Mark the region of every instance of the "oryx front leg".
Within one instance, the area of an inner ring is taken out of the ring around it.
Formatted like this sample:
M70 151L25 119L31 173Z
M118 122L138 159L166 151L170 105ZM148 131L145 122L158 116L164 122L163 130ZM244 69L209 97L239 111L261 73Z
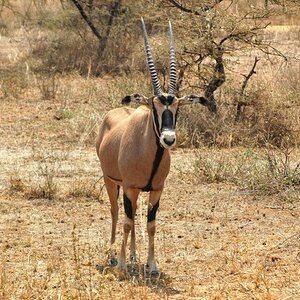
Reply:
M158 268L156 263L154 249L155 249L154 244L154 238L156 230L156 214L159 207L159 202L162 191L151 191L150 194L148 208L147 225L148 239L148 256L147 263L149 267L150 271L152 275L158 274Z
M121 250L119 257L118 266L121 269L125 269L126 263L126 250L128 238L130 232L131 230L131 256L132 254L135 258L135 248L136 250L135 242L134 221L137 205L137 199L139 194L139 190L135 189L124 189L124 194L123 194L125 214L124 222L123 227L123 238Z
M110 254L109 261L110 265L114 266L117 264L117 260L115 256L115 249L113 249L114 244L116 239L116 229L118 218L118 210L119 212L118 203L119 189L120 187L109 179L105 177L104 178L105 186L109 197L111 208L111 217L112 221L111 228L110 252Z

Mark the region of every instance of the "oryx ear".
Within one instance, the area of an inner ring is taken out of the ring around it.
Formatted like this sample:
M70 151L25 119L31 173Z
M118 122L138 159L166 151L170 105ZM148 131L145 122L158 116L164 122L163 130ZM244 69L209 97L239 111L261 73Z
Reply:
M182 97L178 99L179 101L179 105L195 104L198 103L205 105L208 101L205 97L192 95L188 95L183 97Z
M206 98L202 96L188 95L178 99L179 101L179 106L188 104L192 104L199 103L203 105L208 107L208 109L212 112L216 112L217 110L216 104L210 101Z
M148 100L148 98L143 95L137 94L134 94L126 96L122 99L122 101L121 103L124 105L129 105L131 102L140 104L149 105Z

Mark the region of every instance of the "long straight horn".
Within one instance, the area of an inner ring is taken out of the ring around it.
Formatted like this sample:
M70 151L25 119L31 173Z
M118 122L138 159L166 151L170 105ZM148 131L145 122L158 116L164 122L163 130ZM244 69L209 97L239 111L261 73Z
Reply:
M155 68L154 63L151 52L150 46L148 41L148 37L143 17L141 17L142 26L144 41L144 43L146 51L147 61L149 66L151 77L152 82L154 90L154 94L157 95L161 95L162 93L162 92L158 78Z
M171 22L169 20L169 27L170 45L170 75L169 94L176 95L177 89L177 81L176 76L177 78L176 71L176 57L174 45L174 40Z

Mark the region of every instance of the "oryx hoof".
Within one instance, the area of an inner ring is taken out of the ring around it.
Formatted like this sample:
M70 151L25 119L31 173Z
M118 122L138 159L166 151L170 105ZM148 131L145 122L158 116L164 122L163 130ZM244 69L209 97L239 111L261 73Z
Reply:
M125 271L126 269L126 262L120 259L119 260L117 264L118 269L121 271Z
M110 258L108 260L108 265L112 267L114 267L118 265L118 260L114 257Z
M150 271L150 277L153 278L158 278L160 276L160 272L157 270L154 270Z
M138 263L138 259L136 255L130 255L129 257L129 261L133 264L137 264Z

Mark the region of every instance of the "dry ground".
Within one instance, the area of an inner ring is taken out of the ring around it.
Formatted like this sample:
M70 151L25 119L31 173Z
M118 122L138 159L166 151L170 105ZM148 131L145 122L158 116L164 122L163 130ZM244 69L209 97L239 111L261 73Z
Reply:
M299 193L294 192L294 197L260 196L227 183L202 183L193 172L197 154L209 154L210 149L203 149L198 152L187 150L177 150L173 152L172 170L168 179L158 215L158 223L156 251L162 274L158 279L149 278L143 271L147 249L146 218L146 193L142 195L137 216L138 247L141 271L123 275L105 266L110 234L110 215L107 195L102 189L101 173L93 144L94 132L102 117L102 112L110 106L101 97L103 89L108 87L106 82L92 79L64 78L55 79L55 85L46 82L54 99L42 99L47 91L43 87L43 82L26 72L25 84L29 84L36 80L35 89L15 91L15 81L1 82L0 127L0 299L214 299L300 299L300 208ZM226 149L226 156L236 156L240 149ZM299 163L299 150L295 149L293 160ZM121 237L121 221L118 228L119 248ZM7 58L6 48L1 50ZM225 150L215 150L221 155ZM112 89L111 98L116 98Z
M110 216L107 195L102 189L101 173L91 138L82 138L88 131L92 132L94 125L87 130L81 116L76 113L76 104L84 113L86 104L76 100L69 104L69 110L74 109L74 116L58 120L54 116L60 104L53 100L36 100L34 96L25 96L25 100L9 98L1 102L0 145L0 210L0 299L7 299L205 299L300 299L300 212L299 201L288 202L273 196L260 197L225 183L215 184L199 183L192 171L199 152L178 150L174 151L172 168L166 187L158 216L158 225L156 251L162 274L159 279L148 278L142 270L146 259L147 237L145 230L146 193L141 197L137 219L138 247L141 271L124 275L106 267L107 252L110 233ZM41 190L47 192L51 199L36 198L41 196ZM121 227L119 223L118 235L120 247ZM236 154L239 149L225 150L230 155L231 151ZM82 122L79 128L74 125L78 120ZM100 115L94 119L96 124L100 120ZM205 153L207 148L199 151Z

